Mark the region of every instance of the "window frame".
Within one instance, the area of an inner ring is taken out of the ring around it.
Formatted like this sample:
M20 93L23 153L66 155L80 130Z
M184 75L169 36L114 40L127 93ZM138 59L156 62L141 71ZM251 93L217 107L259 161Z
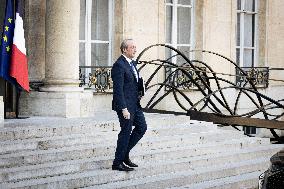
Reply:
M180 47L189 47L190 51L191 50L195 48L194 45L195 37L194 33L195 19L195 0L189 0L191 1L191 5L183 5L178 3L178 0L172 0L172 3L167 3L167 1L165 1L165 16L167 13L167 8L168 6L172 7L172 15L173 15L171 19L172 23L171 32L171 43L166 43L164 44L169 45L177 49ZM177 23L178 25L178 15L177 13L178 7L183 7L192 9L191 10L191 20L190 29L191 27L190 36L190 41L187 45L187 43L182 44L178 44L178 37L177 32L178 28ZM189 57L187 57L191 59L194 57L193 53L188 52ZM177 62L177 58L176 56L172 58L172 62L175 63ZM165 28L167 28L167 21L165 21ZM175 55L174 54L173 50L172 52L171 50L171 56ZM167 29L164 31L167 32ZM167 36L167 33L164 35Z
M258 4L259 4L258 0L255 0L255 4L254 11L249 11L245 10L245 8L246 0L239 0L241 3L241 8L239 11L238 6L238 0L237 3L237 17L238 19L238 14L240 14L240 31L239 35L240 39L240 43L238 46L237 41L238 37L237 26L237 22L238 20L236 18L236 62L237 60L237 51L239 48L239 62L236 63L241 67L244 67L244 53L245 49L252 50L253 50L252 68L253 67L257 67L258 65L258 59L259 53L258 40L259 36L258 35ZM245 46L245 15L254 15L254 31L252 34L253 42L253 46L251 47Z
M104 66L111 66L112 64L112 57L113 49L112 51L113 31L113 25L114 5L114 0L108 0L108 16L109 14L108 21L108 40L94 40L91 38L92 30L92 0L85 0L86 5L85 16L85 39L81 40L79 38L79 44L84 43L85 53L85 62L84 66L91 66L92 64L92 44L108 44L108 61L106 65Z

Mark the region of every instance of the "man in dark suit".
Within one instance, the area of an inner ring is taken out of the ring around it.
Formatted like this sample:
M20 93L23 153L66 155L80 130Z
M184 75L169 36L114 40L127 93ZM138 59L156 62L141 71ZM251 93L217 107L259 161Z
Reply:
M136 49L135 42L131 39L125 39L121 44L120 49L122 54L113 65L111 75L113 82L113 94L112 109L116 111L119 119L121 129L118 135L116 152L115 153L115 158L113 162L112 169L122 171L131 171L135 169L132 167L139 167L134 163L130 161L129 155L130 151L137 143L142 137L147 130L147 126L144 115L141 108L140 104L140 100L141 96L139 95L138 86L139 74L136 65L135 61L132 59L135 57ZM132 126L135 126L133 130L132 131Z

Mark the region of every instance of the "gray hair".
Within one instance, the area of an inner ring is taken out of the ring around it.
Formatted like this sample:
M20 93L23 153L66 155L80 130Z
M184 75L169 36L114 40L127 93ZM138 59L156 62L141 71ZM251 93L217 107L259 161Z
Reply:
M127 42L129 41L133 41L133 39L129 39L131 38L127 39L124 39L121 44L120 47L121 53L123 53L123 50L128 48L128 46Z

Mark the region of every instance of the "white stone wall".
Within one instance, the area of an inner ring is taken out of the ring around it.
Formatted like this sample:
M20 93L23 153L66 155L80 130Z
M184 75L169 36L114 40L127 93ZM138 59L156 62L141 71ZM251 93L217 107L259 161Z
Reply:
M271 0L267 1L267 35L266 53L267 59L267 65L270 67L277 67L284 68L284 60L283 62L284 56L284 22L284 11L283 13L284 5L284 1L282 0ZM270 74L270 78L282 80L284 80L284 71L271 71ZM270 81L271 86L272 85L282 85L283 87L283 82Z
M235 4L234 1L222 0L205 0L203 10L204 11L203 16L203 31L204 36L203 41L203 49L206 50L215 52L221 54L226 57L230 58L235 59L235 34L234 36L236 15L234 15L234 8ZM212 54L203 54L203 60L212 67L213 70L217 72L228 73L234 73L233 67L228 65L226 61L216 56L212 56ZM233 80L232 78L225 76L226 79Z
M35 92L33 91L29 93L25 93L21 95L20 104L20 115L31 116L54 116L59 117L89 117L93 116L97 112L102 112L111 111L112 94L95 94L91 91L87 90L83 92L61 93Z
M19 112L20 110L20 115L39 116L51 116L68 117L66 118L73 117L81 117L81 113L80 106L81 105L80 98L81 93L77 92L72 92L68 93L60 92L53 93L47 92L35 92L33 91L28 94L23 94L21 97L20 101L20 105Z
M120 7L123 20L120 24L121 34L120 39L128 38L132 38L136 41L137 51L137 56L142 50L150 45L161 43L165 43L165 0L155 0L157 1L149 0L144 0L143 2L135 0L129 1L120 1ZM155 59L164 56L164 49L157 49L157 48L147 55L147 58L151 59ZM146 71L142 71L141 75L146 78L149 73L148 71L152 69L151 65ZM115 41L119 43L116 48L119 48L121 41ZM157 82L159 77L163 77L163 75L154 78ZM118 52L117 57L120 56L120 52ZM118 26L115 27L119 28Z
M95 112L99 112L104 111L102 112L112 111L112 94L96 94L94 95L93 96L93 107L92 107L94 111Z

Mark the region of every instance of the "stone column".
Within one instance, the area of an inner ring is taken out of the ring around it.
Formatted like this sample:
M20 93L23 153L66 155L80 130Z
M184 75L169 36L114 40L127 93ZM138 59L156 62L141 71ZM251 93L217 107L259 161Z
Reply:
M26 35L25 34L26 43L29 68L29 80L35 85L42 81L45 77L45 55L44 57L45 51L45 16L46 0L29 0L25 2L25 17L24 24Z
M45 53L46 62L45 69L45 77L44 82L45 86L41 88L41 91L77 91L81 89L78 87L79 81L79 29L80 7L80 1L76 0L47 0L46 3L46 13L45 36L46 34L45 43L46 44Z
M46 0L45 21L45 77L43 80L44 86L40 87L38 91L32 91L28 94L21 97L20 104L20 114L30 116L48 116L71 117L78 117L87 116L85 109L83 107L82 98L85 98L86 94L82 93L83 89L79 87L79 28L80 6L80 0ZM88 99L92 100L92 94L89 94ZM87 104L92 107L91 103ZM33 28L29 28L31 31Z
M47 107L45 111L50 113L49 115L55 114L56 116L73 117L80 117L80 109L81 105L80 100L80 92L83 88L79 88L79 29L80 7L80 1L76 0L48 0L46 3L45 44L45 73L44 86L40 88L40 91L48 93L42 95L42 98L47 100Z

